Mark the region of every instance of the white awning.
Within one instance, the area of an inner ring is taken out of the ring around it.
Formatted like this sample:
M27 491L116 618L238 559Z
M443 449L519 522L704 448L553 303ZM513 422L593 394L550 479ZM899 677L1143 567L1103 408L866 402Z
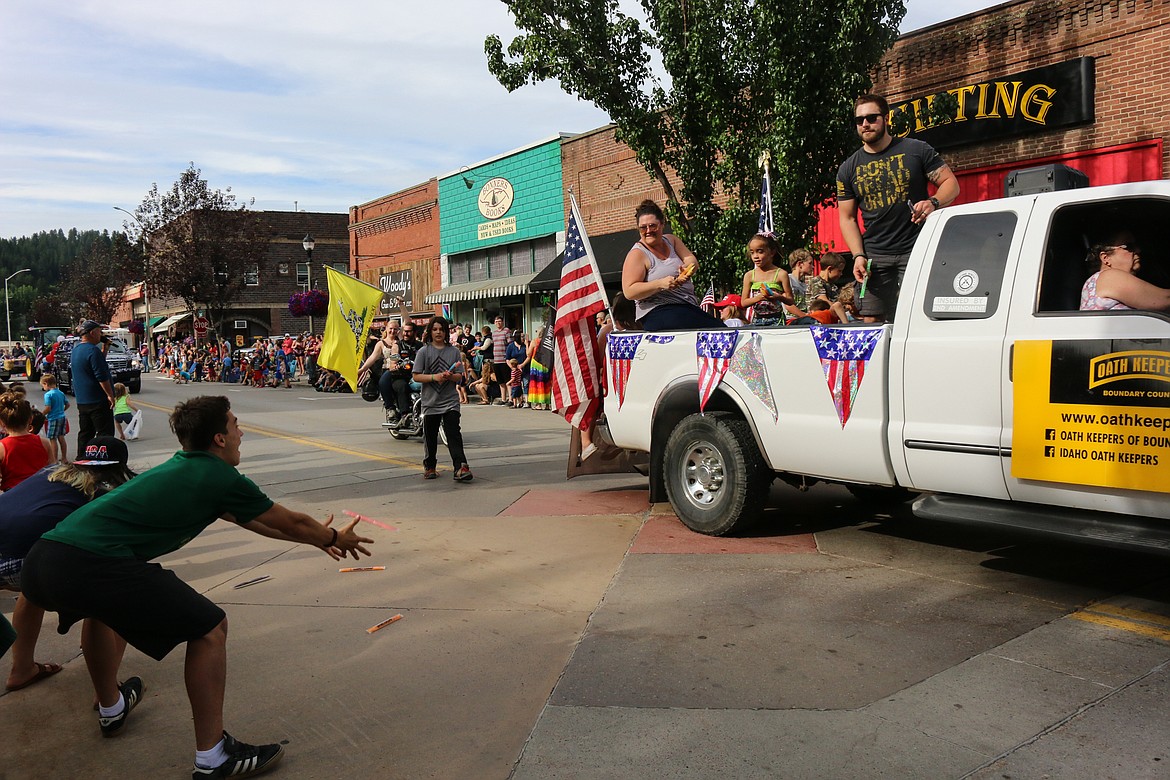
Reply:
M529 292L529 284L538 273L525 274L448 286L427 296L425 300L426 304L448 303L459 301L473 300L513 295L522 295Z
M152 328L155 331L165 331L174 325L186 318L191 316L190 312L173 315Z

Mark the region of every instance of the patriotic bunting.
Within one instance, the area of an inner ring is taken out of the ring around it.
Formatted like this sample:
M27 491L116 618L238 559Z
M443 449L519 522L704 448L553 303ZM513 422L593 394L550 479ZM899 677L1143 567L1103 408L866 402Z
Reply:
M645 336L647 342L659 344L669 344L674 340L675 336L673 335L652 335L654 334Z
M739 336L739 331L732 329L697 333L696 348L698 367L700 409L701 413L714 390L719 385L727 371Z
M849 417L864 375L865 368L884 332L883 328L843 328L811 327L810 331L822 365L831 395L843 429Z
M608 360L607 369L613 391L617 394L619 411L624 401L626 387L634 356L643 338L642 334L625 334L611 333L608 337Z

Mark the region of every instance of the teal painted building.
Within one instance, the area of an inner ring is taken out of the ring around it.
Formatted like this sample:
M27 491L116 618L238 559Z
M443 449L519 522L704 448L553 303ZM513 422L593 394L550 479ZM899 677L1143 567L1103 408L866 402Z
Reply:
M471 323L480 329L501 314L509 328L521 328L532 335L542 319L541 296L531 293L528 284L563 251L565 202L562 177L561 136L555 136L439 177L438 184L442 289L426 297L428 304L448 304L455 322Z

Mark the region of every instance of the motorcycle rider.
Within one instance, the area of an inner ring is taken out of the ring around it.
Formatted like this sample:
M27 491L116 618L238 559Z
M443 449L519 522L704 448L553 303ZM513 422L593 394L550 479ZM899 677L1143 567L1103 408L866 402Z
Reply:
M387 365L392 397L396 403L398 415L395 422L387 418L387 422L392 423L396 422L398 427L411 425L411 385L413 381L412 370L416 355L423 345L415 336L415 324L407 319L402 323L402 335L391 352L391 359Z
M385 416L385 427L395 430L411 416L411 394L412 375L411 370L415 356L423 344L414 337L415 325L410 321L404 299L398 298L393 302L398 304L402 323L388 322L382 337L375 342L373 350L359 368L359 384L367 380L370 370L380 361L384 369L378 381L378 389L383 401Z

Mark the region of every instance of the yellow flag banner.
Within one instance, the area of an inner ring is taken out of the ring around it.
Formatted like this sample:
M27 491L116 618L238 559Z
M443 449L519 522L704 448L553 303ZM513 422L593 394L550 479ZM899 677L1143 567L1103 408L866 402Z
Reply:
M352 390L357 392L357 377L371 325L383 296L382 290L326 266L328 285L329 305L323 343L318 358L318 365L338 372L344 377Z

